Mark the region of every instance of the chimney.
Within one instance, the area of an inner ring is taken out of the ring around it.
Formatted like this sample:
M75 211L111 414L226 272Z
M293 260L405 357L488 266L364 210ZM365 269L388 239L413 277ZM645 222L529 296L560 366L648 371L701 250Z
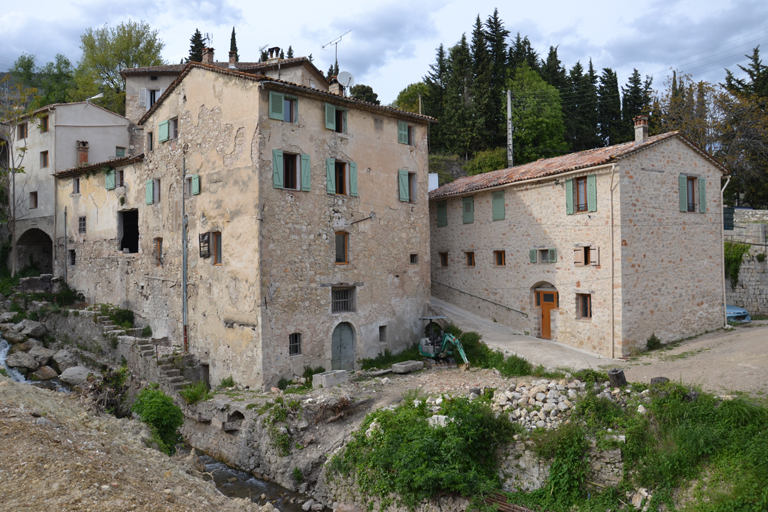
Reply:
M214 50L215 49L206 47L207 48L203 48L202 53L202 63L211 65L214 64Z
M648 138L649 129L648 127L649 117L646 115L640 115L633 118L635 130L635 142L638 143L642 142Z
M229 54L229 69L236 69L237 53L236 51L230 51Z
M331 76L329 79L329 92L337 95L344 96L344 86L339 83L336 76Z
M88 165L88 161L89 143L86 141L77 141L77 152L78 156L77 161L77 166L83 166Z

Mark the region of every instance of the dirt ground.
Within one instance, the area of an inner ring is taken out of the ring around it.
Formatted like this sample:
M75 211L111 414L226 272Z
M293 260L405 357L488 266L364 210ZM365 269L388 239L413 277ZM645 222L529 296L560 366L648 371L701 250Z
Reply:
M764 398L768 395L768 321L755 321L750 324L740 325L729 331L721 330L694 338L657 351L647 352L628 361L613 362L600 366L604 369L618 367L624 369L627 380L648 383L651 378L661 376L687 384L700 385L704 390L720 394L731 394L741 392Z

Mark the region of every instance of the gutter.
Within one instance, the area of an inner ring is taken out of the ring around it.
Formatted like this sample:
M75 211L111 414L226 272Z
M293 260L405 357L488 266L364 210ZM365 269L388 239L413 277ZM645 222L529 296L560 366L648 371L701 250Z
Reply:
M614 199L613 195L614 191L614 187L615 163L611 167L610 198L611 205L610 208L610 221L611 225L610 232L611 260L611 306L610 310L611 318L610 324L611 334L611 359L615 358L615 308L614 304L615 290L615 256L614 233L615 226L614 219Z
M723 199L724 195L724 191L727 187L732 177L728 176L725 184L721 190L721 210L720 215L721 225L720 233L721 231L721 261L723 302L723 308L724 328L728 328L727 315L727 302L726 295L725 272L724 249L724 223L723 212L724 204Z

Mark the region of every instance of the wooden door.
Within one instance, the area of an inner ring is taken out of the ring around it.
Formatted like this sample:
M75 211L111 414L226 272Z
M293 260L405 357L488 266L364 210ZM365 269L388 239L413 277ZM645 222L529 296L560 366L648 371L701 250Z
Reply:
M541 339L551 339L551 310L558 308L558 292L556 291L542 290L544 291L536 291L536 303L541 309Z
M354 336L352 328L349 323L340 323L335 329L332 336L332 370L354 370Z

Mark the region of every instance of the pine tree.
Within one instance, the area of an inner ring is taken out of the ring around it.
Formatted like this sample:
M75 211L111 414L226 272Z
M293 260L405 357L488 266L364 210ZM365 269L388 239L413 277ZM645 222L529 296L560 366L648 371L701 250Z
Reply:
M547 83L557 88L561 95L567 90L567 82L566 71L561 64L557 52L558 50L558 46L550 46L549 52L546 61L544 61L541 71L541 75Z
M284 52L281 48L279 56L280 59L284 59L285 57Z
M442 128L444 135L444 143L447 150L452 153L468 157L471 143L474 136L471 125L470 98L472 67L472 61L469 47L467 42L466 35L462 35L461 41L449 50L448 69L448 77L446 85L444 121Z
M428 88L423 99L424 113L439 120L437 124L430 125L429 148L430 152L440 152L446 150L443 138L443 132L442 120L444 113L444 106L446 86L448 75L448 61L443 44L440 44L437 50L436 62L430 65L428 73L424 78L424 82Z
M506 39L509 35L509 31L505 29L503 23L498 14L498 9L495 9L492 15L487 18L485 25L491 68L489 87L491 108L490 106L491 118L488 126L491 131L489 135L489 147L504 146L506 139L506 115L502 108L505 95L506 70L507 58L507 46Z
M202 62L203 50L205 46L201 32L197 28L190 40L190 49L189 53L188 62Z
M293 46L289 46L287 53L287 58L290 59L294 58L294 53L292 47Z
M496 133L495 114L491 97L490 85L492 64L488 50L484 28L479 16L477 16L472 35L472 42L470 47L472 63L471 110L472 130L473 136L470 148L471 154L488 148L489 144Z
M525 61L531 69L540 72L540 61L537 53L533 48L527 36L523 38L518 31L513 44L509 47L507 65L512 72L520 65Z
M738 66L743 72L747 73L749 80L735 78L732 72L726 69L726 82L725 87L732 94L739 93L763 99L768 99L768 66L763 65L759 53L759 46L754 48L752 56L747 56L750 60L748 67Z
M621 99L619 91L617 74L610 68L604 68L600 80L600 84L598 90L598 124L601 138L604 145L612 145L626 141L622 138L625 132L622 125Z
M235 52L235 62L239 62L239 57L236 39L235 27L233 27L230 44L230 52Z
M633 118L647 111L650 101L648 94L649 83L648 81L645 88L638 70L634 69L628 80L626 87L622 87L622 122L624 133L623 140L629 141L634 139L634 131ZM677 85L675 76L675 83L672 87L673 93L671 94L677 98Z
M265 62L269 59L268 52L265 50L261 52L259 63L260 62Z

